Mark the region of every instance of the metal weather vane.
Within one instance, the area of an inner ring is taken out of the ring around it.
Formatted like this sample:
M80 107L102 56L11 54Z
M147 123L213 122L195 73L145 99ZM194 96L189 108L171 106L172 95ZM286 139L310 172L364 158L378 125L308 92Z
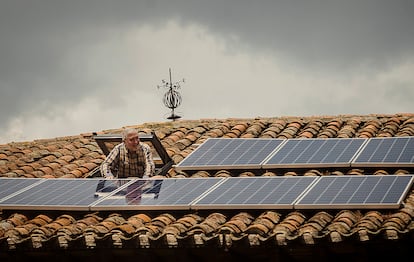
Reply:
M162 87L168 88L168 91L164 94L163 101L163 102L166 107L171 109L171 115L166 119L172 119L173 121L177 119L181 118L181 116L175 114L175 109L181 104L182 100L181 94L177 91L181 87L179 83L184 82L184 79L174 83L172 82L171 69L170 67L169 69L169 78L170 78L169 82L163 79L162 84L157 86L159 88L158 89Z

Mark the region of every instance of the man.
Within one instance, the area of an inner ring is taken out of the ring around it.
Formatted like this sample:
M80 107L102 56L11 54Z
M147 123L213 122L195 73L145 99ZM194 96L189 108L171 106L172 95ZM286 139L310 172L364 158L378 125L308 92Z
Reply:
M150 146L144 143L140 143L140 142L137 130L131 128L123 130L122 137L122 142L114 147L101 165L100 168L101 173L104 177L109 179L114 178L138 177L140 178L153 176L155 171L155 165L153 160Z

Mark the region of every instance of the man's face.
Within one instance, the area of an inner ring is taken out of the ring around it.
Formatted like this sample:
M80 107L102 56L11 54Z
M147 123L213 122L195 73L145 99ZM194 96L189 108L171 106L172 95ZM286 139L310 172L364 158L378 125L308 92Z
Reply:
M128 134L124 142L125 142L125 146L126 146L128 150L136 150L139 143L139 137L137 133L131 133L129 134Z

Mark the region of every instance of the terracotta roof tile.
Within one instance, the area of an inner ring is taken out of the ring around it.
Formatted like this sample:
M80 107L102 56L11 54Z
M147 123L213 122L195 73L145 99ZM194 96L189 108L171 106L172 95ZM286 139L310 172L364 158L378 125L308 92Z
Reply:
M58 211L44 212L40 210L28 212L23 210L10 214L2 213L0 223L0 251L14 249L23 250L27 247L48 250L55 249L92 249L102 246L106 248L129 248L168 247L181 248L186 246L203 248L214 246L228 250L237 246L246 247L265 247L273 245L293 247L323 245L327 242L335 243L337 246L355 241L356 247L360 242L405 241L414 232L414 190L411 189L404 200L403 207L395 210L297 210L290 212L275 210L266 210L262 212L237 210L226 211L220 210L197 212L177 212L167 209L160 214L144 211L120 211L114 214L96 213L79 214L71 211ZM414 114L406 114L356 116L352 115L242 119L208 119L189 121L182 120L165 123L153 123L136 126L144 133L155 132L171 158L177 164L207 139L216 137L247 138L338 138L414 136ZM101 163L105 157L89 132L78 136L71 136L0 145L0 175L7 177L40 177L55 178L67 177L80 178L85 177ZM248 170L200 170L196 172L178 172L173 168L168 171L167 177L183 178L194 177L271 176L383 175L392 174L414 174L413 168L398 168L376 167L368 169L361 168L305 169L264 170L256 173ZM122 128L97 132L101 134L119 133Z

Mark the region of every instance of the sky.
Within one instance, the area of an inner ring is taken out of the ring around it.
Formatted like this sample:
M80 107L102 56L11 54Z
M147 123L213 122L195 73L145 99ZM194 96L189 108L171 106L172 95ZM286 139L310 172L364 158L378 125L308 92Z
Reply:
M168 122L171 111L162 101L169 88L163 85L163 80L170 81L169 72L171 68L172 84L179 83L178 92L183 100L174 112L184 120L298 116L414 113L414 0L398 0L208 0L0 0L0 144L5 143L66 136L156 122Z

